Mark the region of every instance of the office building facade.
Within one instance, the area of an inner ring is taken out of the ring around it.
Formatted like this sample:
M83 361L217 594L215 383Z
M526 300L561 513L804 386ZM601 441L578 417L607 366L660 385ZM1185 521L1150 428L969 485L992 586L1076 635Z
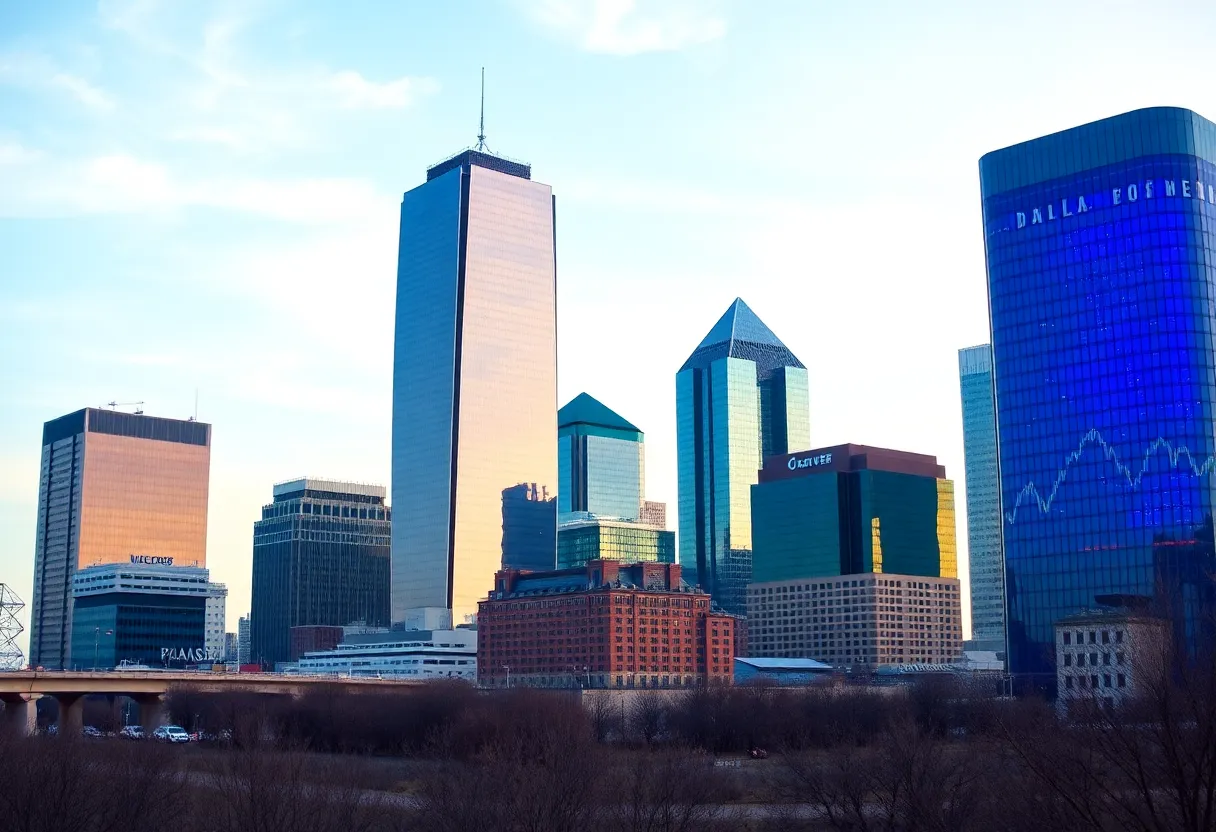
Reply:
M1161 688L1170 671L1171 635L1169 622L1133 608L1114 606L1105 606L1077 612L1056 622L1054 628L1056 652L1057 708L1063 713L1081 716L1095 709L1124 704Z
M405 193L401 209L394 356L392 443L393 540L392 618L401 622L412 610L449 609L458 623L471 616L502 561L504 491L522 483L553 493L557 482L556 423L557 406L554 205L551 187L532 180L530 167L471 149L427 170L427 182ZM555 562L555 533L545 544L553 547L548 562Z
M182 667L224 661L222 638L218 648L208 636L207 603L223 589L223 585L210 583L208 570L204 568L127 563L98 565L81 569L73 576L73 620L70 670L112 669L124 661L154 667Z
M250 664L251 642L250 636L251 632L250 619L250 615L242 616L238 621L237 642L237 662L242 665Z
M391 519L384 487L306 478L274 485L273 502L262 508L262 519L254 523L252 603L250 630L250 661L268 667L290 660L290 628L305 625L344 625L359 621L375 626L386 626L389 619L389 554Z
M205 650L209 659L222 661L225 654L225 637L227 586L221 583L210 583L205 608Z
M677 422L679 563L689 570L689 579L709 592L725 611L742 617L746 612L746 588L751 579L752 523L749 492L766 457L809 447L809 401L807 374L803 365L742 300L737 298L676 374Z
M1186 109L1141 109L989 153L980 160L998 431L1010 670L1044 684L1055 682L1054 623L1107 594L1153 596L1188 651L1212 647L1213 584L1212 475L1216 467L1216 350L1213 315L1216 268L1208 254L1216 245L1216 125Z
M849 444L768 458L752 493L751 505L754 530L753 582L748 589L749 650L751 656L811 658L837 666L875 667L908 663L952 661L961 655L962 628L953 485L934 456Z
M391 678L421 681L457 679L471 683L477 682L477 630L465 628L453 630L400 630L348 635L333 648L305 653L299 660L283 667L283 672L294 675L314 675L359 678Z
M581 512L627 520L638 520L643 501L645 469L643 432L587 393L581 393L558 411L558 462L559 478L558 505L559 515Z
M676 563L675 533L661 528L586 514L566 515L567 519L558 529L557 555L557 569L564 569L582 566L594 560L611 560L626 564L643 562Z
M538 573L504 570L496 575L494 588L481 604L478 619L478 664L480 685L492 687L525 686L564 688L683 688L730 680L733 670L735 619L711 606L710 596L683 583L680 565L652 563L624 564L613 561L594 561L577 568Z
M179 566L205 566L211 425L201 423L89 408L44 423L35 548L34 584L30 615L30 662L51 669L71 668L73 577L78 569L101 564L128 564L133 557L148 563L169 563Z
M1003 653L1005 649L1005 607L1003 550L991 346L986 344L959 350L959 365L963 428L966 496L966 509L972 640L975 649Z

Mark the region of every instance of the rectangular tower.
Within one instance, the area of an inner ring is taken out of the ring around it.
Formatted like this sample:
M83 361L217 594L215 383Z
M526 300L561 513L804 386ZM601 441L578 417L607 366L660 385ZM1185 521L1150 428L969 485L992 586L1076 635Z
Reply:
M976 649L1004 652L1005 648L1005 605L1002 537L991 346L985 344L959 350L959 364L963 425L972 638Z
M305 625L346 625L359 621L371 626L389 625L389 548L391 519L383 486L310 479L300 479L274 485L273 502L262 508L262 519L254 523L252 602L250 633L251 661L268 667L290 660L290 628Z
M474 615L503 563L503 496L522 483L542 493L556 491L556 292L554 206L551 187L531 180L530 167L476 151L466 151L428 170L426 183L405 193L401 210L394 363L392 457L393 540L392 545L392 618L399 621L418 608L450 609L457 624ZM554 546L546 562L555 563L555 534L537 536L538 545Z
M89 408L46 422L43 434L30 631L30 662L53 670L70 667L73 576L78 568L111 563L142 563L205 567L211 426L206 424Z
M677 416L679 561L691 580L709 592L727 613L746 616L746 588L751 579L752 524L749 487L756 482L765 455L789 453L809 447L809 402L807 372L802 364L742 300L737 298L676 374Z
M1179 647L1208 656L1214 646L1216 552L1213 548L1216 457L1216 376L1212 369L1216 347L1216 262L1216 125L1187 109L1162 107L1137 110L991 152L979 160L995 382L1008 619L1009 667L1014 674L1055 686L1055 622L1095 606L1108 596L1134 596L1174 622Z

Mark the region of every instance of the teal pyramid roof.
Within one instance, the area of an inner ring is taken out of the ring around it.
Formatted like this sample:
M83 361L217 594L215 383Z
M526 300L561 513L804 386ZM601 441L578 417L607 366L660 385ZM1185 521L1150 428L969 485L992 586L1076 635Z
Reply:
M741 298L737 298L700 343L697 348L680 369L705 368L711 363L724 357L732 357L750 360L756 363L759 376L764 378L780 367L805 367L768 327L759 318Z
M582 392L558 411L558 424L559 428L577 424L591 425L618 430L640 433L640 429L588 394Z

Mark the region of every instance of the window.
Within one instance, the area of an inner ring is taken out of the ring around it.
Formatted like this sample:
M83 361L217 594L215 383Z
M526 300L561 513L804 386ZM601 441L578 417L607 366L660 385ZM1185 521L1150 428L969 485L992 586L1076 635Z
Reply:
M1085 654L1077 654L1077 666L1082 668L1085 664Z
M1121 673L1117 675L1117 686L1120 688L1124 688L1126 685L1126 675Z
M1063 645L1071 645L1071 633L1067 631L1063 633Z
M1110 644L1110 631L1106 630L1102 630L1102 644Z
M1074 680L1072 676L1066 676L1065 679L1065 688L1071 690L1074 686L1073 684Z
M1064 667L1072 667L1072 658L1071 654L1064 654Z
M1110 689L1112 680L1110 674L1103 674L1103 686Z
M1096 631L1089 631L1089 644L1096 644Z
M1117 644L1122 644L1124 639L1124 632L1120 630L1115 632L1115 640Z

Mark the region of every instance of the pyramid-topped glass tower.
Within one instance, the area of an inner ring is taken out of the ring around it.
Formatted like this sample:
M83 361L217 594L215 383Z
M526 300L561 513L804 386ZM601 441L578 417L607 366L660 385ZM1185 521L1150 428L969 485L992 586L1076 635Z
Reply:
M746 614L746 588L751 576L751 531L750 490L766 457L810 448L808 379L805 367L741 299L736 299L680 368L676 378L679 497L679 559L690 580L696 580L727 611L741 616Z
M644 467L644 435L638 428L587 393L581 393L558 411L558 458L559 476L558 513L586 512L597 515L637 521L643 497Z

